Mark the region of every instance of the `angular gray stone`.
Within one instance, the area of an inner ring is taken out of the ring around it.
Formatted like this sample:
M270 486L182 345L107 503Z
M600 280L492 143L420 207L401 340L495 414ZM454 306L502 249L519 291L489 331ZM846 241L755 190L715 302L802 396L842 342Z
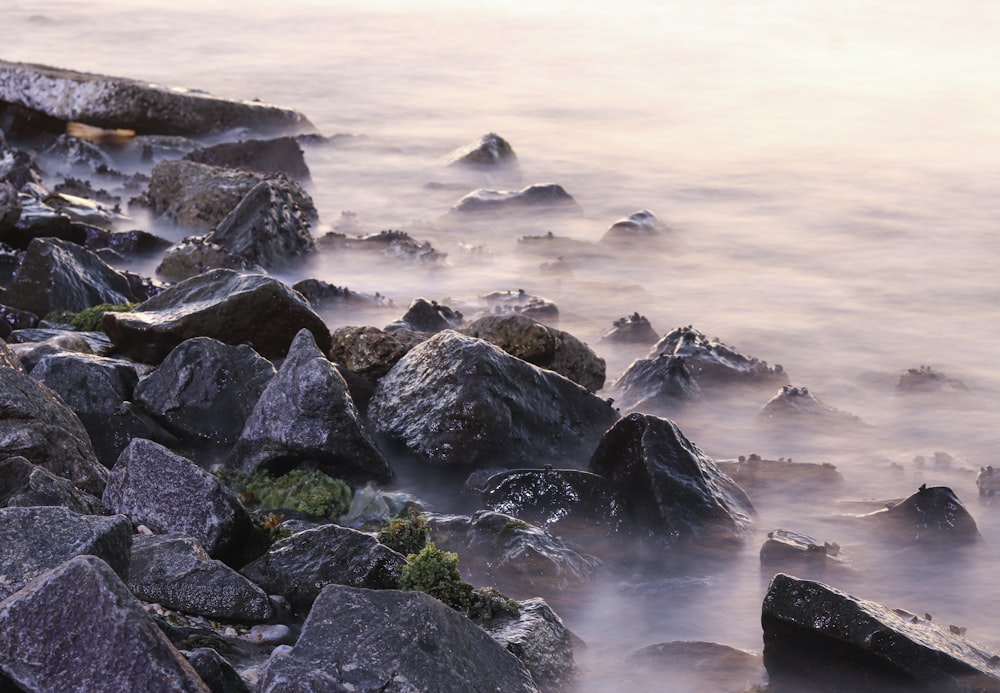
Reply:
M519 617L504 617L483 623L482 627L509 652L518 658L528 669L537 685L544 690L570 690L580 673L574 662L572 636L562 620L542 598L532 598L518 602Z
M0 600L5 599L35 577L58 566L72 557L83 554L89 554L99 557L114 569L123 579L127 578L132 537L132 525L124 516L80 515L64 507L45 506L41 507L9 507L0 509Z
M356 477L386 481L392 477L392 470L372 438L348 391L347 383L333 365L317 347L312 334L306 329L297 334L281 367L267 386L250 415L234 450L233 463L249 475L262 468L286 468L307 461L334 478Z
M157 275L165 279L176 281L193 277L213 269L226 269L244 272L264 273L264 269L242 258L235 256L216 243L210 242L203 236L190 236L171 246L165 251L156 270Z
M115 690L208 693L208 689L193 669L167 639L109 566L95 556L78 556L47 572L0 604L0 669L21 689L27 691L102 691Z
M184 159L210 165L246 170L264 174L283 174L297 180L307 180L310 176L303 152L298 142L293 137L280 137L266 140L244 140L237 142L226 142L198 149L185 154Z
M213 693L251 693L250 689L231 664L212 648L202 647L191 651L181 652Z
M249 622L267 621L273 614L273 607L267 595L261 588L220 561L212 560L194 538L178 534L140 535L133 539L127 585L134 595L143 601L159 603L168 608L212 618Z
M468 194L459 200L449 212L453 214L500 214L514 212L529 212L533 214L558 212L564 214L581 214L582 210L578 203L558 184L534 184L517 191L504 191L480 189Z
M862 430L870 426L862 420L854 415L831 406L822 401L807 389L786 385L758 411L758 421L771 425L814 430L840 431L847 430Z
M397 330L387 332L372 326L345 326L334 329L331 335L332 345L329 354L331 361L341 364L361 376L375 380L386 374L407 352L426 338L425 334L411 331Z
M609 386L608 391L615 396L618 406L627 411L637 410L645 412L670 412L685 403L698 401L703 398L702 390L688 368L683 357L663 354L654 358L644 359L637 359L630 364L620 377Z
M60 478L42 467L34 465L22 457L10 457L0 461L0 507L62 506L80 514L89 515L103 514L104 509L100 499L76 488L68 479Z
M13 228L21 216L22 206L16 188L8 182L0 179L0 233L3 233Z
M164 216L180 225L192 228L210 230L214 228L236 207L247 193L263 180L263 176L252 172L212 166L195 162L170 159L153 165L147 196L154 214Z
M284 595L291 604L304 613L308 610L326 584L335 584L374 589L388 589L396 587L395 569L406 564L406 559L398 553L381 544L372 536L355 530L331 524L299 532L275 543L267 553L242 568L241 573L269 593Z
M149 440L135 439L127 447L110 473L102 501L109 509L126 515L136 524L144 524L157 533L175 532L189 535L197 540L211 556L233 563L242 555L252 531L252 523L246 511L232 493L213 476L190 461Z
M330 585L323 590L310 612L298 640L289 652L274 652L262 671L258 689L259 693L276 693L280 691L362 691L464 693L528 692L538 690L524 665L470 620L427 594L392 590L369 590Z
M785 383L788 379L781 365L768 366L767 362L743 354L716 339L709 339L705 334L689 326L676 328L662 337L649 351L648 358L653 359L662 356L680 356L696 382L703 388L730 384L767 385Z
M0 101L16 104L60 120L78 122L109 129L129 129L141 134L185 135L197 136L239 128L247 128L260 132L294 132L313 129L308 120L301 113L260 102L226 100L198 91L167 87L131 79L86 73L32 64L0 61Z

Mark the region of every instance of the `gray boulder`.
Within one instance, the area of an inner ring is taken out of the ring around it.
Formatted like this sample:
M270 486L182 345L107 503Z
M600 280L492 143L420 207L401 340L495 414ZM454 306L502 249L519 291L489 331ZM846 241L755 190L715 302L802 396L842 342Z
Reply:
M745 355L716 339L708 339L705 334L690 326L676 328L662 337L649 351L648 358L654 359L660 356L680 356L696 382L704 389L735 384L758 385L769 385L785 383L789 379L780 365L770 366L764 361Z
M392 693L427 691L465 693L526 692L538 690L524 665L470 620L427 594L392 590L369 590L331 585L324 588L309 614L298 640L290 651L274 652L262 671L258 689L261 693L296 690L351 691L384 691Z
M166 250L156 270L157 275L169 280L181 280L193 277L213 269L226 269L244 272L264 273L264 269L245 259L234 255L218 244L210 241L203 236L190 236L171 246Z
M889 507L861 516L870 522L877 523L888 540L896 546L902 543L942 545L946 547L964 545L978 541L981 537L974 519L950 487L929 487L923 484L917 492L898 502L889 503Z
M702 390L692 375L683 357L663 354L654 358L644 359L636 359L608 389L617 399L617 405L626 411L637 410L647 412L671 412L686 403L700 401L703 397Z
M363 377L376 380L383 376L412 348L427 338L426 334L407 330L396 330L389 332L370 326L343 326L332 331L331 336L332 345L329 354L330 360L340 364Z
M526 212L536 215L541 213L582 214L582 209L572 196L561 186L556 184L534 184L516 191L504 191L480 189L470 193L461 198L450 210L450 214L498 214Z
M623 344L652 344L659 340L659 335L653 328L647 317L636 312L631 315L622 317L614 320L610 329L601 335L600 341L605 342Z
M146 525L156 533L176 532L189 535L197 540L211 556L230 562L237 562L242 558L253 530L249 515L232 493L213 476L190 461L149 440L135 439L127 447L110 473L102 501L109 509L126 515L136 524Z
M233 101L212 96L204 92L160 86L137 80L85 73L38 65L0 61L0 100L42 113L57 120L78 122L109 129L121 128L133 130L139 134L186 135L195 136L222 132L236 128L247 128L259 132L294 132L313 128L303 115L294 111L255 101Z
M448 157L448 166L468 167L479 169L487 169L517 167L518 163L517 157L511 145L502 137L494 133L488 133L477 140L454 151Z
M790 427L797 430L804 427L809 430L826 431L862 430L870 426L862 420L854 415L831 406L822 401L804 387L795 387L786 385L768 401L758 413L758 420L762 423L779 427Z
M234 142L225 142L193 150L184 155L183 159L204 164L251 171L263 174L282 174L297 180L307 180L311 176L301 147L293 137L280 137L266 140L253 139Z
M9 507L0 509L0 600L5 599L37 576L58 566L75 555L88 554L99 557L109 565L124 579L128 577L130 551L132 540L132 525L124 516L80 515L64 507L47 506L43 507Z
M146 198L154 214L164 216L178 224L186 227L209 230L214 228L233 211L247 193L265 178L261 175L246 171L219 167L182 160L164 160L153 166Z
M79 514L90 515L102 514L104 510L99 498L78 489L67 479L61 478L21 457L9 457L0 461L0 507L63 506Z
M267 359L285 356L296 332L304 328L311 331L320 349L327 351L330 346L329 330L303 297L278 280L258 274L240 274L229 270L217 269L175 284L128 313L109 313L104 316L104 330L119 351L139 361L157 363L163 360L171 350L183 341L195 337L211 337L228 344L248 344Z
M398 553L381 544L372 536L355 530L331 524L299 532L275 543L267 553L242 568L241 573L269 593L283 595L295 607L305 614L317 598L325 585L334 584L375 589L391 589L397 586L395 570L406 563L406 559Z
M669 231L668 227L654 214L648 210L640 210L614 222L603 235L600 242L605 243L621 244L642 243L656 238Z
M0 663L0 668L21 691L102 691L106 690L165 691L208 693L208 689L193 669L168 640L111 568L96 556L78 556L49 571L0 604Z
M156 603L191 614L243 622L262 622L272 617L274 609L267 595L261 588L220 561L212 560L194 538L178 534L138 535L133 540L127 585L134 595L143 601Z
M134 402L188 442L228 446L236 442L254 406L275 373L274 366L247 345L230 345L208 337L196 337L182 342L170 352L157 369L141 380L135 387Z
M518 602L519 617L504 617L484 623L482 627L509 652L518 658L528 669L537 685L545 691L571 690L580 673L574 664L572 635L561 619L542 598L533 598Z
M369 418L377 432L400 441L425 462L444 465L537 467L565 462L570 466L579 466L581 457L590 455L604 431L618 416L610 405L564 377L529 364L484 341L446 329L410 350L379 382L369 406Z
M334 366L317 347L312 334L303 329L296 336L280 369L267 386L250 415L234 450L232 463L250 474L262 468L287 468L306 461L333 477L354 477L387 481L392 477L392 470L371 436L349 393L347 384Z
M416 332L433 333L447 329L460 327L463 321L462 314L448 307L421 297L413 300L406 312L400 319L391 323L386 327L386 331L403 330L408 330Z
M603 389L605 380L605 360L599 357L585 344L569 333L543 324L525 315L511 314L503 316L489 316L478 319L463 330L465 334L487 341L499 347L509 354L540 367L554 371L593 392Z

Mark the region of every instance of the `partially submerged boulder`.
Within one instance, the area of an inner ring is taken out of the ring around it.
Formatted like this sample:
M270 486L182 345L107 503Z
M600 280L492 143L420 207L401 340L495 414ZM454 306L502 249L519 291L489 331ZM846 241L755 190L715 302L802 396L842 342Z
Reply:
M662 355L683 357L685 364L698 384L703 388L733 384L773 384L787 382L787 377L781 365L770 366L764 361L745 355L716 339L708 339L705 334L690 326L676 328L662 337L649 351L648 358L654 359Z
M612 327L601 335L600 341L623 344L653 344L659 339L659 335L652 327L647 317L636 312L631 315L622 317L613 321Z
M901 540L920 543L947 546L966 544L977 541L981 538L975 521L953 491L947 487L927 487L925 483L911 496L886 508L867 514L864 518L879 523L894 541Z
M862 430L870 426L859 417L826 404L804 387L785 386L763 406L758 414L758 419L764 423L777 426L809 427L810 429L835 431L846 430Z
M821 543L807 535L783 529L778 529L768 533L760 551L760 559L761 565L768 568L779 567L786 570L795 569L821 574L828 569L843 568L845 565L839 544L827 542Z
M783 498L798 497L803 494L831 494L844 486L844 478L834 465L827 463L794 462L790 459L781 458L777 460L763 459L758 454L752 454L748 457L741 455L737 460L721 460L716 462L719 469L731 478L742 488L753 496L772 494Z
M480 189L465 195L451 209L450 214L498 214L528 212L535 214L542 213L581 214L582 209L572 196L560 185L551 183L531 185L516 191L504 191Z
M652 212L644 209L633 213L613 223L601 238L600 242L616 244L629 243L639 243L653 239L668 232L669 228Z
M492 169L517 166L517 158L511 145L502 137L494 133L488 133L477 140L454 151L448 157L450 166Z
M462 314L436 301L420 297L413 300L406 312L400 319L386 326L386 331L393 331L401 329L417 332L434 333L447 329L456 329L462 326L463 320Z
M932 369L930 366L922 365L916 368L910 368L899 376L895 390L901 395L939 393L954 393L967 392L968 388L964 383Z
M280 137L266 140L255 139L243 140L236 142L225 142L194 150L184 155L185 160L216 166L245 170L263 174L282 174L297 180L307 180L311 175L305 161L303 152L298 142L293 137Z
M650 687L659 687L665 679L679 690L745 691L769 690L761 685L767 680L766 672L761 655L718 643L701 641L671 641L646 646L632 653L628 658L629 665L634 668L635 678L642 682L648 681Z

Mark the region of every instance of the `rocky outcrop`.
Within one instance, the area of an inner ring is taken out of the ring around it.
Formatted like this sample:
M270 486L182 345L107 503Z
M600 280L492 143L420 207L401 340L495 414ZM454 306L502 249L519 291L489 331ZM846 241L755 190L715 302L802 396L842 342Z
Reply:
M777 426L805 426L813 430L839 431L844 430L862 430L869 426L863 420L854 415L835 408L823 402L804 387L794 387L786 385L762 407L758 415L758 420L766 424Z
M219 167L183 160L165 160L152 167L150 182L146 196L152 212L157 215L162 215L180 225L190 228L212 230L234 210L247 193L263 180L263 176L252 172Z
M477 141L457 149L448 156L448 165L452 166L490 169L499 168L516 167L518 163L516 155L510 144L503 138L495 133L489 133L480 137Z
M623 244L640 244L656 238L668 232L669 228L649 210L640 210L614 222L601 238L600 243Z
M222 143L197 149L184 155L183 159L209 165L250 171L262 174L282 174L297 180L308 180L310 175L303 152L298 142L291 136L264 140L254 139Z
M450 214L502 214L522 212L538 213L582 214L582 209L572 196L561 186L556 184L534 184L517 191L504 191L480 189L470 193L461 198L450 210Z
M748 457L741 455L737 460L721 460L716 462L719 469L733 480L753 497L769 495L782 498L798 497L802 495L831 494L836 492L844 486L844 478L834 465L827 463L793 462L791 458L774 460L764 459L755 453Z
M60 506L84 515L98 515L104 512L100 499L76 488L68 479L60 478L42 467L34 465L22 457L9 457L0 461L0 507Z
M443 330L462 327L463 317L461 313L453 310L447 306L441 305L436 301L429 301L422 297L413 300L406 313L398 320L386 326L386 331L405 330L427 333L435 333Z
M765 385L787 383L787 376L780 365L770 366L764 361L743 354L716 339L708 339L705 334L689 326L676 328L662 337L650 350L647 358L652 359L662 356L680 356L695 380L703 389L734 384Z
M917 492L900 502L893 503L890 507L862 516L868 520L875 522L883 529L888 539L894 543L903 542L951 546L971 543L981 539L975 520L950 488L921 486Z

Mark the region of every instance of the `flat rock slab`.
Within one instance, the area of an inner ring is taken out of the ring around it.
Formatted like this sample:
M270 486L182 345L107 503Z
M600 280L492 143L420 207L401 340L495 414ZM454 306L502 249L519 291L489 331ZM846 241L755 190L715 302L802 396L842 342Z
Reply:
M0 100L40 112L58 120L78 122L109 129L128 129L140 134L151 134L196 136L242 128L264 133L295 132L314 129L304 115L295 111L259 102L226 100L199 91L158 85L138 80L79 72L34 64L0 61Z

